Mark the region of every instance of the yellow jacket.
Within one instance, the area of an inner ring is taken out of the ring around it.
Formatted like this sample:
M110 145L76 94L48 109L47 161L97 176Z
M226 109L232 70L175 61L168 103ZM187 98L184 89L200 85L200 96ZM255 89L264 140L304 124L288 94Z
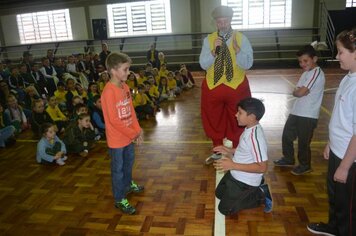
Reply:
M53 108L49 106L46 109L47 112L53 121L62 121L66 120L66 116L62 113L57 104L54 108Z

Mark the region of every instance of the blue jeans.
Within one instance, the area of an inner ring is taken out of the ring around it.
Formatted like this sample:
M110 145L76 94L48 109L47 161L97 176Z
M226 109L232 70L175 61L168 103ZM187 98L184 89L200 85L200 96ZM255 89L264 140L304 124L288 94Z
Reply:
M118 202L122 200L125 196L126 191L130 188L130 184L132 180L132 169L134 162L134 144L132 143L122 148L109 148L109 154L111 157L111 165L112 185L112 189L115 201Z
M15 130L15 127L11 125L9 126L7 126L1 129L0 130L0 147L5 147L5 141L14 134Z

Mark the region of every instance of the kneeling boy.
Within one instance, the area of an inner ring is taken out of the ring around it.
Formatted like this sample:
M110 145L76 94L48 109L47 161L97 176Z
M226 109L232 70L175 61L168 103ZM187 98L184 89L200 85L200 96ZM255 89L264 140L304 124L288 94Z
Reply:
M263 130L259 122L265 112L265 108L263 104L260 100L253 98L247 98L240 101L237 108L236 118L240 126L247 126L240 137L239 145L236 150L222 146L216 146L213 150L224 155L224 157L214 162L214 165L217 170L227 171L217 187L214 195L221 200L218 207L220 212L225 215L231 215L243 209L258 207L261 203L265 204L264 212L268 213L272 211L272 200L268 185L263 184L263 174L267 169L267 146Z

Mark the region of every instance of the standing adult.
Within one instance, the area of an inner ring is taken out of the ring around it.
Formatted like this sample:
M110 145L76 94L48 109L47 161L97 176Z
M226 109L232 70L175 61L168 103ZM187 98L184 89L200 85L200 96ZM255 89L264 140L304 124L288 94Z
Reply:
M158 51L156 49L156 45L157 44L153 43L150 45L150 49L147 52L147 56L146 56L149 63L151 63L152 67L154 68L158 68L160 67L158 55Z
M236 107L240 100L251 96L249 84L244 71L248 69L253 65L253 51L249 40L242 33L232 29L231 22L233 15L233 9L227 6L218 6L212 11L212 16L215 20L217 31L210 34L204 39L203 45L199 60L201 66L206 72L206 78L202 81L201 111L202 121L205 132L210 139L211 137L214 147L222 144L225 137L233 142L233 147L236 148L239 142L239 138L244 129L243 127L239 127L235 119Z
M107 43L102 43L102 53L101 51L99 55L101 64L106 68L106 67L105 63L107 56L112 52L108 50L108 46Z
M25 64L26 66L27 73L31 73L31 67L33 63L33 58L32 54L28 51L24 51L23 54L23 58L21 64Z
M54 65L55 59L55 54L53 50L52 49L48 49L47 52L47 56L46 56L49 61L49 62L51 66Z

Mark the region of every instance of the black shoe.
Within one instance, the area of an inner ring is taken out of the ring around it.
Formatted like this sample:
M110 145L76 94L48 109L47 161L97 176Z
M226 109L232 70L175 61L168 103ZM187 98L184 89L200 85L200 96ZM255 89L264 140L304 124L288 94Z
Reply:
M275 166L287 167L294 166L294 161L287 161L286 158L282 157L281 159L277 160L275 160L273 161Z
M265 196L265 200L264 204L265 204L264 212L266 213L270 213L272 211L273 203L272 197L268 186L267 184L264 184L260 186L260 188L263 192Z
M126 198L125 198L120 201L121 202L116 202L115 207L120 209L123 213L130 214L130 215L135 213L136 211L136 209L132 206L130 204Z
M311 223L307 225L307 229L312 233L321 235L332 236L336 236L337 234L337 233L336 229L331 228L329 225L321 222L319 223Z
M312 172L312 169L310 167L298 166L294 168L293 169L291 172L293 175L301 175Z

